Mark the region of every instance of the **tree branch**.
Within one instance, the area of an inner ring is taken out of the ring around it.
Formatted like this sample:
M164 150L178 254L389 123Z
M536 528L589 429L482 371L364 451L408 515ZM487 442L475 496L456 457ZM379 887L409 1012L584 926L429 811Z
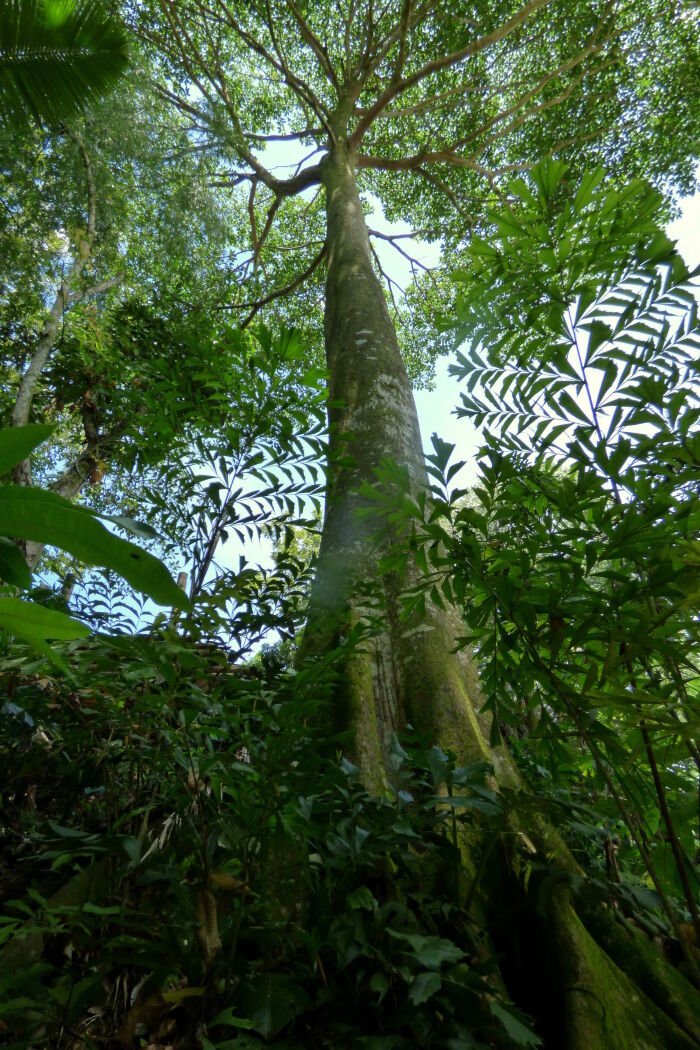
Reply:
M352 29L356 12L356 0L350 0L348 15L345 22L344 35L344 43L345 65L344 72L347 79L352 76Z
M340 86L327 52L308 25L294 0L286 0L287 7L291 12L299 28L302 37L312 50L338 95L340 95Z
M496 114L478 129L459 141L451 148L456 149L484 134L499 123L514 115L531 101L552 81L575 68L592 55L597 54L611 38L605 38L599 42L595 42L601 27L600 22L591 41L584 49L575 56L540 78L539 82L508 107ZM482 145L482 150L522 124L528 117L557 105L566 100L587 75L594 75L609 67L619 60L619 56L602 63L593 70L583 70L566 88L553 98L544 101L532 107L494 135L490 136Z
M248 209L251 231L251 237L253 248L254 269L257 269L257 264L258 244L256 222L254 206L254 201L257 185L257 181L255 178L251 183L250 193L248 199Z
M274 141L288 141L297 140L305 138L316 138L323 132L323 128L307 128L301 131L285 133L276 133L266 134L244 131L243 134L246 139L263 142Z
M402 24L400 19L393 30L380 42L374 54L367 53L363 58L361 69L361 85L365 86L369 78L399 40L402 29ZM419 9L413 12L409 28L414 28L420 24L435 7L438 0L428 0Z
M305 270L284 287L276 290L254 303L232 304L220 307L220 309L239 309L252 308L240 326L242 330L248 326L259 311L267 304L290 293L294 290L313 274L325 256L326 252L326 246L325 241L320 251Z
M113 277L104 280L86 289L67 293L66 306L72 306L86 299L102 293L120 285L125 280L125 273L120 273Z
M467 222L469 229L472 229L475 224L472 216L462 206L452 188L432 172L419 166L416 170L419 174L439 190L446 195L460 216Z
M307 83L295 74L289 67L278 43L274 28L274 23L268 2L266 2L267 24L276 54L271 54L258 39L242 27L231 11L225 0L220 0L218 7L224 12L226 22L246 45L276 71L295 95L312 109L327 133L329 133L326 108Z
M87 244L83 252L85 259L92 248L95 236L96 208L96 198L94 178L90 160L82 139L69 127L65 127L64 131L77 147L80 153L85 172L87 191Z
M219 173L216 179L210 181L208 185L215 187L235 186L244 181L260 181L278 197L283 198L294 196L306 189L321 182L321 163L304 169L288 179L279 179L268 171L264 179L258 172L232 171Z
M393 158L362 154L357 155L357 167L391 171L407 171L420 169L424 164L433 163L444 163L459 167L465 167L489 178L494 178L498 176L512 172L529 170L536 162L516 163L505 165L495 169L490 169L484 165L479 163L472 157L460 157L448 149L437 151L428 151L408 157L400 158Z
M431 269L415 257L403 249L400 244L396 243L400 239L414 238L421 230L414 233L400 234L388 234L368 228L368 233L371 237L375 237L387 241L400 254L409 262L415 280L415 266L427 272Z
M391 81L396 82L400 80L406 57L408 29L410 25L413 7L413 0L404 0L402 7L400 23L400 32L398 40L399 46L399 52L394 70L392 74Z
M386 283L395 313L398 315L398 309L394 294L392 285L396 285L397 289L399 290L400 294L405 295L403 290L392 278L387 275L382 266L378 254L370 241L370 249L378 270L380 274Z
M238 151L241 157L252 169L261 181L269 186L274 177L257 159L247 145L237 112L233 104L220 66L216 71L216 76L195 45L190 35L178 15L175 5L164 0L160 0L160 6L170 26L172 37L176 42L178 56L192 82L207 101L212 112L215 108L213 99L194 67L192 59L194 55L202 73L223 103L233 124L236 135ZM209 123L206 113L192 107L188 100L184 100L167 89L162 88L161 93L180 108L196 116L205 123ZM199 3L199 10L206 24L208 11ZM218 65L218 54L214 46L214 57ZM205 24L205 30L211 43L211 37ZM156 40L158 46L163 47L162 43Z
M503 39L539 9L549 4L552 0L530 0L518 12L495 30L472 41L460 50L444 55L427 63L408 76L392 81L367 112L360 120L352 136L352 144L357 148L367 130L376 118L396 96L432 74L455 65L467 58L475 55Z
M259 259L262 248L272 227L275 215L281 203L281 197L275 197L268 211L266 221L257 243L257 247L254 249L253 260L254 269Z
M484 96L485 101L522 85L524 81L515 84L511 83L497 87L482 83L480 78L469 81L466 81L441 93L425 97L413 105L384 111L378 114L376 119L386 120L399 119L415 115L455 98L481 90L487 90L488 94ZM361 116L367 114L370 110L360 109L355 111Z

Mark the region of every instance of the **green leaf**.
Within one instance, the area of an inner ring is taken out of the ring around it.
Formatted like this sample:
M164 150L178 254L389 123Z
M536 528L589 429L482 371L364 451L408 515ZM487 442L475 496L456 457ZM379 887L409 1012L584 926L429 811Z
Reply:
M22 427L14 427L0 430L0 475L6 474L15 466L27 458L34 449L48 439L54 429L52 425L40 424L34 424ZM0 69L3 64L0 60Z
M68 828L58 824L52 820L48 821L49 826L54 833L61 838L78 839L85 839L90 837L89 833L78 829Z
M258 978L247 983L242 989L241 998L242 1012L252 1020L254 1029L267 1039L275 1035L291 1021L310 1006L310 1001L302 986L283 973L271 972L263 974Z
M32 643L49 639L70 640L88 636L91 630L85 625L58 611L44 608L36 603L13 597L4 597L0 598L0 626L16 637Z
M255 1027L255 1022L249 1019L236 1016L230 1007L220 1012L207 1023L212 1027L216 1025L225 1025L241 1029L251 1029Z
M394 931L388 929L387 932L398 939L406 941L410 944L417 959L424 967L437 969L444 963L457 963L464 957L464 952L451 941L435 936L427 936Z
M578 404L567 390L562 390L559 395L559 404L565 413L579 420L585 424L591 425L591 422L582 407Z
M372 977L370 981L370 990L378 994L380 1004L389 989L390 985L389 981L385 973L381 972L377 972Z
M435 972L428 972L419 974L415 977L409 988L408 995L409 1000L415 1005L419 1005L425 1002L441 988L442 981L440 975Z
M394 1050L399 1044L404 1045L403 1041L399 1035L391 1035L389 1036L364 1036L356 1039L357 1046L363 1050Z
M13 633L25 637L35 635L40 638L60 638L66 640L85 637L90 633L90 629L64 613L53 609L47 609L33 602L26 602L20 597L0 597L0 624Z
M159 533L151 526L146 523L142 522L123 516L100 513L100 519L112 522L127 532L139 537L147 540L160 538Z
M133 863L138 863L141 858L142 847L139 838L127 836L121 839L121 845Z
M103 916L112 915L118 915L122 913L122 908L116 905L112 906L100 906L91 902L87 902L82 905L82 910L87 913Z
M57 546L85 563L114 570L136 589L148 595L158 604L189 608L189 601L184 593L171 578L165 567L157 558L109 532L91 512L47 491L16 486L6 486L0 490L0 535L32 540Z
M577 212L583 211L593 198L594 191L604 177L604 169L600 166L594 170L584 173L578 188L574 202L574 207Z
M511 1040L518 1046L542 1046L542 1041L524 1022L525 1018L519 1011L515 1011L512 1007L505 1007L490 999L489 1007L493 1016L501 1022Z
M367 886L361 886L347 896L346 902L351 909L356 910L362 909L372 911L377 907L377 901Z
M540 191L544 199L548 199L556 188L566 172L568 166L562 161L552 158L546 158L534 167L530 174L532 179Z
M31 585L31 573L20 551L14 542L0 535L0 580L17 587L26 588Z
M610 326L599 320L594 320L589 323L584 324L580 326L582 330L589 333L588 343L586 353L586 363L591 362L594 358L596 352L600 346L608 341L612 338L612 330Z

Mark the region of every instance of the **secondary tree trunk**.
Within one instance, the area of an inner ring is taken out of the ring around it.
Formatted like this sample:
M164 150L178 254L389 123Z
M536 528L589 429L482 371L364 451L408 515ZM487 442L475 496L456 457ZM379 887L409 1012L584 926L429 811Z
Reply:
M21 376L15 401L10 416L10 427L23 427L29 423L32 403L43 372L56 343L65 312L68 308L120 285L124 279L123 272L85 289L75 287L91 256L95 239L96 221L96 195L92 166L86 149L79 136L69 128L64 131L75 144L81 156L86 176L87 202L85 236L74 245L74 259L68 272L61 282L26 370ZM83 416L87 450L53 485L51 489L69 500L75 499L86 483L100 458L98 453L107 454L97 446L109 444L101 441L93 420L88 418L84 410ZM30 570L34 570L45 548L44 544L31 541L17 541ZM23 486L32 486L31 462L29 457L14 466L12 473L14 483Z
M483 759L493 763L498 785L526 789L509 751L489 748L489 717L483 714L477 671L469 654L453 652L459 614L429 606L424 617L407 622L398 618L398 598L412 575L378 574L379 559L391 549L392 537L376 542L377 522L367 511L368 498L359 491L365 483L374 484L381 459L390 459L407 471L411 492L425 490L428 484L414 399L381 286L373 270L368 235L355 178L355 159L350 144L340 141L325 158L323 171L327 212L326 350L330 381L330 472L325 522L305 641L306 654L322 653L338 646L348 634L372 619L372 598L379 596L383 604L382 628L369 631L359 646L349 646L331 702L335 730L350 734L349 756L360 766L367 787L380 792L389 778L387 755L392 735L409 723L458 756L460 763ZM646 1050L700 1046L700 996L646 941L644 953L616 922L599 919L594 938L574 909L565 881L552 896L547 924L535 918L520 939L535 935L545 950L521 943L523 958L541 963L540 995L531 990L538 982L525 975L531 991L523 1005L538 1015L549 1046L562 1050ZM568 872L579 868L558 835L543 821L532 821L510 837L513 842ZM497 912L503 902L490 898L490 887L484 884L475 911L504 948L513 931L498 931ZM478 871L481 844L477 833L461 841L466 873ZM502 969L507 983L523 985L522 975L511 980L506 963Z

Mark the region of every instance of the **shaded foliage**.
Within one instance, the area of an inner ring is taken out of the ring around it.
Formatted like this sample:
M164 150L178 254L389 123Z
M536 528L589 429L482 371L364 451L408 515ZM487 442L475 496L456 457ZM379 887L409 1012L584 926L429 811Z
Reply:
M464 643L476 647L488 709L494 713L492 744L505 737L542 793L554 822L573 813L587 862L620 886L630 876L635 893L653 886L659 910L676 928L685 921L698 930L698 764L697 571L698 517L697 282L654 221L658 198L641 184L620 193L602 184L601 172L590 173L577 188L567 186L564 165L548 161L512 187L512 206L493 214L494 236L472 243L458 278L465 290L458 304L460 335L470 338L451 370L466 385L457 411L483 427L479 480L468 500L455 485L462 464L452 462L453 447L434 437L429 469L435 482L431 501L404 501L389 514L412 534L410 548L425 577L407 607L455 601L465 610ZM384 480L400 491L402 475L387 466Z
M3 0L0 11L0 122L15 125L30 119L56 124L99 100L105 91L113 85L125 68L128 60L127 35L100 0Z

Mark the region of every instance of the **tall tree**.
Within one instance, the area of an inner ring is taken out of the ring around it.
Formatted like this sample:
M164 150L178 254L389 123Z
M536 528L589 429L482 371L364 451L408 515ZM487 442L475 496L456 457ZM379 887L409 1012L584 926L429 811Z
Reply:
M307 652L324 652L371 619L371 602L382 591L383 625L350 653L331 702L335 724L351 736L350 753L375 791L386 783L391 736L408 722L463 759L492 761L500 786L520 791L523 782L507 750L489 745L490 719L483 711L477 673L468 655L455 656L455 611L430 605L410 622L397 617L397 603L412 574L378 574L380 559L392 549L392 536L376 544L366 493L382 460L392 460L408 473L410 493L418 499L428 486L412 392L382 287L375 271L358 179L380 195L389 216L407 216L436 235L448 224L458 240L475 227L488 227L487 204L505 193L505 179L530 167L541 153L566 153L575 169L601 158L614 178L637 172L687 185L692 168L692 120L670 139L674 107L698 107L687 88L689 71L698 70L697 13L690 7L618 2L575 5L554 0L472 5L406 1L385 3L307 4L294 0L260 0L247 4L184 2L156 5L143 22L141 4L133 13L137 32L159 52L163 66L159 92L191 118L196 147L215 151L221 163L220 181L247 188L252 269L262 268L269 248L291 247L271 240L275 222L298 238L300 224L289 221L298 196L321 186L326 207L325 239L320 247L303 238L295 278L260 295L256 310L300 286L325 263L325 341L330 383L330 464L326 513L307 636ZM691 1046L698 1033L675 1008L674 976L658 967L657 994L648 979L646 1012L630 1006L640 991L585 930L563 885L551 898L549 940L564 975L560 1046L585 1047ZM514 841L510 860L518 869L520 851L528 850L573 875L578 868L552 829L535 817ZM312 153L289 178L281 178L264 163L261 147L272 140L309 145ZM485 849L477 834L460 844L467 869L477 872ZM495 903L484 886L474 910L484 925ZM310 203L307 222L319 217Z

